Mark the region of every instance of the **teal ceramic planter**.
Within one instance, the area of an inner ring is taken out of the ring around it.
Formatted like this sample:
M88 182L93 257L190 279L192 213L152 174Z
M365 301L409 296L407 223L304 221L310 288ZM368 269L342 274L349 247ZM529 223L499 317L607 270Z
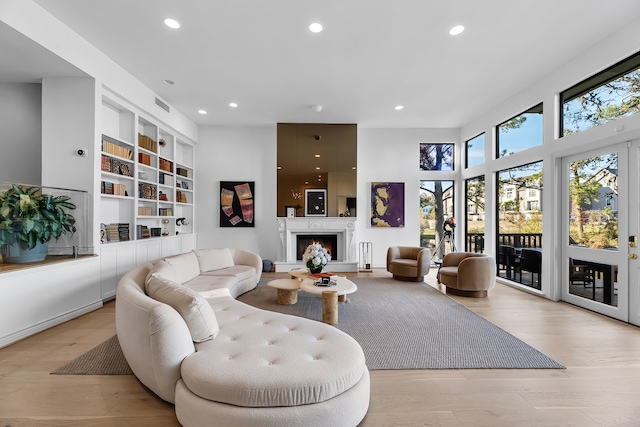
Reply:
M48 243L42 243L38 242L34 248L30 250L27 247L25 243L19 243L17 242L12 245L2 245L0 248L0 252L5 263L18 263L18 264L42 261L45 259L48 252Z

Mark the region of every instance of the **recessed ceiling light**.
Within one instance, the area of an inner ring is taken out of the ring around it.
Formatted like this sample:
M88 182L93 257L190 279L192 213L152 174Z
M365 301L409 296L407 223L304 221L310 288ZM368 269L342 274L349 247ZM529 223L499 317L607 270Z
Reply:
M281 170L283 168L281 166L277 166L277 170Z
M170 28L175 29L179 29L180 27L180 23L174 19L170 18L168 18L164 20L165 25L166 25Z
M320 170L320 167L317 167L314 169L319 170Z
M316 104L312 105L310 107L313 111L318 112L322 111L322 105Z
M457 26L452 27L449 32L450 35L457 35L461 34L464 30L465 29L464 26L460 25L455 25Z
M395 108L395 110L400 110L404 109L404 106L400 105L397 105Z
M229 106L229 107L233 108L237 108L238 106L238 104L234 102L232 102L228 104Z
M174 85L175 83L174 81L169 79L165 79L164 82L165 84L170 85Z
M198 110L198 113L202 115L206 115L207 113L207 111L202 109Z
M319 23L313 23L309 25L309 30L314 33L318 33L322 31L323 28L321 24Z
M320 154L316 154L313 156L317 158L321 157Z
M356 166L354 166L353 165L352 170L356 170Z
M310 183L307 181L305 181L305 185L308 185Z

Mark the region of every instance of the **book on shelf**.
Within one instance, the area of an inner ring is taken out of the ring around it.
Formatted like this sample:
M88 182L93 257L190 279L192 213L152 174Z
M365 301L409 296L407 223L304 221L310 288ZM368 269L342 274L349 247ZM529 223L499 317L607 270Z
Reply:
M111 223L106 226L106 231L107 241L114 242L122 241L126 241L130 240L129 233L129 223Z
M149 154L140 152L138 154L138 162L145 165L150 166L151 166L151 157Z
M140 206L138 208L138 216L151 216L153 213L152 207L148 207Z
M176 201L182 203L188 203L188 202L186 194L180 191L176 191Z
M173 186L174 182L174 178L173 175L168 174L164 173L160 172L162 173L159 173L159 184L165 185L168 186Z
M101 181L101 193L109 195L128 196L125 185L123 184L114 183L106 181Z
M149 238L150 236L149 228L147 226L141 225L137 225L136 228L136 233L137 239L142 239Z
M189 176L188 171L189 170L184 168L178 167L176 169L176 174L184 177L188 177Z
M139 198L142 198L150 200L156 200L157 198L157 189L155 185L148 184L144 183L139 183Z
M160 158L159 161L159 169L169 172L173 172L173 163L170 161L163 158Z
M119 160L115 158L110 157L106 155L102 154L101 159L101 170L107 172L120 175L131 177L132 175L130 168L128 164Z
M138 133L138 146L149 151L156 153L157 151L157 143L151 138L145 135Z
M150 229L150 233L151 237L160 237L161 235L161 228L160 228L155 227Z
M125 147L104 139L103 138L102 145L102 151L109 154L129 160L133 158L133 151Z
M173 212L172 208L159 208L159 216L173 216Z

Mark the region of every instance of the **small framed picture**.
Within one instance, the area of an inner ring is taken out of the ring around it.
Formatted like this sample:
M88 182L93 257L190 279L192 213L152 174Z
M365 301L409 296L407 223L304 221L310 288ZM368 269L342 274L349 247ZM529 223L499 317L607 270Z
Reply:
M326 189L305 189L305 216L326 216Z

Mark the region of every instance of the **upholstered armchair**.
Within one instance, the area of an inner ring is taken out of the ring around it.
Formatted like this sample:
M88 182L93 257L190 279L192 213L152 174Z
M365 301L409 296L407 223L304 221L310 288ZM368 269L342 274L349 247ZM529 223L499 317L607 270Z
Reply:
M424 281L424 276L429 272L431 261L431 250L427 248L417 247L393 246L388 248L387 257L387 271L393 274L394 279L406 281Z
M440 268L437 275L438 283L444 284L447 288L447 292L455 295L475 297L486 297L488 291L495 285L496 275L496 261L492 256L485 254L466 252L451 252L444 257Z

